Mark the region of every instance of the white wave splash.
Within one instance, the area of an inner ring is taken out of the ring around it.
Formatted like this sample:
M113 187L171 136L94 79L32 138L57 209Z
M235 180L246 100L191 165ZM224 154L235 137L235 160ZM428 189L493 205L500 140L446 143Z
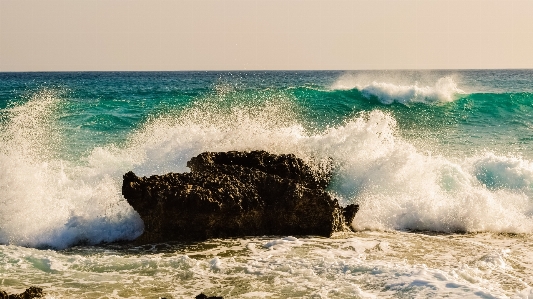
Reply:
M468 157L446 157L421 151L398 135L396 121L391 115L378 110L357 115L339 126L312 133L306 130L290 107L283 103L267 102L261 106L220 108L198 105L174 115L159 116L134 133L125 146L96 147L76 165L47 154L48 130L54 131L57 125L49 121L59 99L41 96L13 110L1 133L0 166L4 171L0 173L0 243L30 246L66 247L81 241L92 243L136 238L142 231L142 221L121 195L122 174L132 169L137 175L146 175L187 171L186 161L204 151L265 150L275 153L292 153L312 163L334 159L336 167L331 192L344 204L357 203L361 206L352 226L359 230L412 230L533 233L533 163L522 158L501 156L489 153ZM26 126L18 127L18 118L30 118Z
M488 153L470 157L445 157L420 151L413 145L399 136L395 119L389 114L377 111L360 114L342 125L314 134L307 132L283 106L267 105L251 114L245 109L234 109L230 112L221 113L199 108L175 118L161 118L151 123L135 138L131 151L144 154L143 161L134 167L136 172L145 175L170 171L188 171L184 164L191 157L205 151L250 150L261 149L276 153L293 153L308 161L323 161L331 157L337 164L331 190L344 204L355 202L361 205L353 225L356 229L387 230L405 229L450 232L459 231L472 232L485 231L522 233L533 232L533 198L531 162L523 159L500 156ZM484 168L491 171L490 177L484 176Z
M1 127L0 170L0 243L36 247L48 246L58 248L64 248L80 242L92 244L134 238L142 232L143 225L138 215L125 201L120 194L121 174L128 166L107 165L106 170L102 171L104 161L100 159L100 165L79 166L55 157L54 153L61 142L54 115L62 100L52 91L44 91L34 95L30 101L23 105L15 106L8 110L8 119Z

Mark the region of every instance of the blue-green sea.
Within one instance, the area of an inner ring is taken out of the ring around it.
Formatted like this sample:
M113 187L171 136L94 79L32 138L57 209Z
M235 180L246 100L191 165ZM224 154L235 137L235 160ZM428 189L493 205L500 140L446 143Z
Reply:
M0 289L18 294L31 285L43 287L47 298L191 298L200 293L234 298L533 298L533 75L533 70L430 70L420 71L97 72L0 73ZM143 222L121 195L122 175L131 169L139 176L187 171L186 162L203 151L264 150L279 154L293 153L317 168L326 159L334 162L334 174L328 191L344 205L355 202L361 206L352 226L355 231L324 238L313 236L262 236L191 243L178 242L137 246L127 243L143 233Z

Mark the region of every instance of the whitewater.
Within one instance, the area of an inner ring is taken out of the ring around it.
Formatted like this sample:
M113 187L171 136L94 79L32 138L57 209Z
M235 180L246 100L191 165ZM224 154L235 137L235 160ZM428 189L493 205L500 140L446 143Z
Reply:
M482 70L476 71L242 72L0 73L0 289L18 294L31 285L43 287L47 298L192 298L201 292L232 298L426 298L438 297L495 298L533 298L533 161L533 70ZM333 180L328 190L343 205L357 203L360 208L351 226L356 232L336 234L331 239L312 236L261 236L190 243L177 242L136 246L128 242L143 234L143 222L121 195L122 175L131 170L140 176L189 171L185 162L203 151L264 150L277 154L292 153L318 169L326 161L333 161Z

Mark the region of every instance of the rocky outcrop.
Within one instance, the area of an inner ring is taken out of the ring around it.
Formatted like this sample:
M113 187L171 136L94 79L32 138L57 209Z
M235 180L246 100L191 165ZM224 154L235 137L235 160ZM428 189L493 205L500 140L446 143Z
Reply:
M318 176L301 160L292 155L273 155L261 150L251 152L225 152L219 153L207 152L191 159L186 165L191 169L191 173L172 173L147 177L138 177L131 171L124 175L122 193L129 203L140 215L145 225L144 234L138 239L141 243L177 240L204 240L210 238L267 235L312 235L329 236L334 232L347 230L357 210L357 206L351 205L344 209L325 191L330 179L330 172Z
M19 294L8 294L4 291L0 291L0 299L27 299L38 298L43 297L43 292L41 288L35 287L31 287L27 289L23 293Z
M223 299L223 297L219 296L208 296L202 293L198 295L194 298L197 299Z

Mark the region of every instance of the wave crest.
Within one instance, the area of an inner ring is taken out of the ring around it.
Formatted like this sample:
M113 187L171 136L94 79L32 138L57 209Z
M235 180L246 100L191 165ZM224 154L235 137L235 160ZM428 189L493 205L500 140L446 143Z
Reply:
M369 99L376 99L383 104L401 103L406 105L412 103L417 103L434 104L451 102L459 98L459 95L465 94L464 90L459 89L457 84L451 76L440 77L433 85L429 85L421 86L417 81L413 84L399 84L373 80L369 82L362 83L357 80L350 80L346 78L342 78L333 85L333 89L356 89L360 91L362 95Z

